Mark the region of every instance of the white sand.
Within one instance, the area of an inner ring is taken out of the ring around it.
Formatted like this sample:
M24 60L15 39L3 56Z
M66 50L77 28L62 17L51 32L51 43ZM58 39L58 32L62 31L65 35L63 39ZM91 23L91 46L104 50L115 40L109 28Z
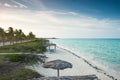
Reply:
M71 53L63 49L57 48L57 49L56 53L51 53L47 52L46 55L48 57L47 61L56 60L54 59L59 59L67 61L73 64L73 68L61 70L60 72L60 76L74 76L87 75L91 75L93 74L97 75L99 79L104 80L113 80L113 79L96 70L96 69L92 67L82 59L75 56ZM35 64L34 69L41 74L45 75L46 76L55 76L57 75L57 71L52 69L48 69L44 68L40 65L36 65Z

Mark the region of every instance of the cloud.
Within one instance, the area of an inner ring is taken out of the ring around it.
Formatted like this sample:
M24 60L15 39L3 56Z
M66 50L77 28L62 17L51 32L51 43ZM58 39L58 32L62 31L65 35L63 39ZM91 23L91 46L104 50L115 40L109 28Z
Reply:
M15 1L16 0L13 0L11 1L19 5L20 8L26 8L28 7L24 5ZM17 7L19 6L14 5L13 7Z
M0 19L0 26L5 28L6 29L11 26L18 29L20 28L21 29L26 33L30 32L28 31L32 31L39 37L120 37L118 34L120 33L120 27L119 29L120 21L120 20L102 19L98 19L90 16L82 15L82 14L71 11L71 12L64 11L60 11L46 10L36 11L19 9L10 9L2 10L1 8Z
M76 16L77 15L79 14L75 12L67 12L69 13Z
M12 7L10 4L6 3L3 5L7 7Z
M18 2L15 0L1 0L0 3L0 7L15 8L27 8L26 3L25 5L18 1Z

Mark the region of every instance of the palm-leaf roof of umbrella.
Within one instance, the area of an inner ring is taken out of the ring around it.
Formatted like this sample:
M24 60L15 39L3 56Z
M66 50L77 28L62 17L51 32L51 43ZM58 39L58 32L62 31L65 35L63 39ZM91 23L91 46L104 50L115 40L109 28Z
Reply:
M57 59L57 60L50 61L43 64L43 67L46 68L58 69L62 70L66 68L72 68L72 64L66 61L61 60Z

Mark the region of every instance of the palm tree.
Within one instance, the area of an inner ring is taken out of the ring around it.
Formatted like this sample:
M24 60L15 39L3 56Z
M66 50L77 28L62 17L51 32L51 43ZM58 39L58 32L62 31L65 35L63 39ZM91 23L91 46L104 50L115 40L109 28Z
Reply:
M17 30L17 28L14 32L14 37L17 44L17 40L18 41L22 42L22 40L26 40L27 39L26 36L21 29Z
M16 42L16 44L19 39L19 31L16 29L14 32L14 39Z
M20 28L18 31L19 31L19 36L18 34L19 39L21 42L22 44L22 36L23 32Z
M21 35L22 40L26 40L26 36L23 32Z
M10 45L12 45L12 42L14 45L14 40L17 44L17 40L18 41L22 42L22 40L30 40L35 39L35 35L31 32L28 32L30 33L26 36L21 29L18 30L17 28L14 32L14 29L11 27L9 27L7 31L4 31L4 29L0 27L0 40L3 41L3 47L4 45L5 40L6 40L10 41Z
M0 27L0 40L2 40L3 44L4 47L4 43L5 41L4 42L5 38L5 33L4 29Z
M31 32L29 32L28 37L27 35L28 39L31 39L29 40L34 39L35 39L35 35Z
M14 44L14 31L12 27L9 27L8 30L8 38L10 41L10 45L11 45L13 41Z

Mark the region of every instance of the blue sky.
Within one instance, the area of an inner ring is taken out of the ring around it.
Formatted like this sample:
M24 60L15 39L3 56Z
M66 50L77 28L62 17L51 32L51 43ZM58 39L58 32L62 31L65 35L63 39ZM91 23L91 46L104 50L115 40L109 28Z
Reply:
M62 10L69 11L73 11L87 15L88 15L99 18L108 18L119 19L120 17L120 0L43 0L43 2L44 2L46 6L50 6L50 9Z
M49 37L68 38L120 38L120 0L0 0L0 23L1 21L0 26L6 29L11 26L15 28L19 28L23 30L26 33L30 32L28 31L33 31L36 35L38 37Z

